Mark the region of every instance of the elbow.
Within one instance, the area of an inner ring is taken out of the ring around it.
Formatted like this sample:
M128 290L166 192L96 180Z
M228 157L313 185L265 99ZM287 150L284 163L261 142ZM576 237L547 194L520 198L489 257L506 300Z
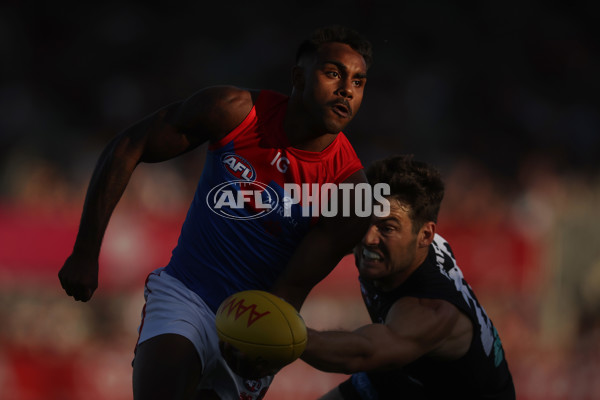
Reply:
M325 362L316 358L306 356L302 356L301 359L312 367L317 369L323 372L332 373L336 373L350 375L354 373L362 371L358 366L352 363L345 363Z
M347 354L333 357L322 352L317 352L305 351L300 358L305 362L315 368L321 371L331 373L337 373L349 375L355 373L369 370L368 365L368 361L366 358L359 356L352 356Z
M349 375L360 372L364 372L372 370L374 368L369 367L368 363L365 359L361 358L354 358L356 359L348 360L343 363L337 365L329 371L325 371L328 372L339 373Z
M128 170L132 170L141 162L142 150L143 150L139 143L138 143L127 136L121 136L110 145L108 149L108 158L112 164L119 166Z
M353 357L346 360L340 367L340 372L344 374L352 374L360 372L364 372L373 370L378 369L379 366L375 364L371 353L370 355L366 353L361 355L356 355Z

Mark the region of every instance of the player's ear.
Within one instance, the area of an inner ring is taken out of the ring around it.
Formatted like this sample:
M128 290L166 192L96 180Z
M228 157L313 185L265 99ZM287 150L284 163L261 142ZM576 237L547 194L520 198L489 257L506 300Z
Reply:
M304 88L305 82L305 70L302 66L297 65L292 68L292 84L294 88L301 90Z
M436 231L436 223L432 221L427 221L429 222L424 223L419 232L418 239L418 243L420 247L427 247L433 242Z

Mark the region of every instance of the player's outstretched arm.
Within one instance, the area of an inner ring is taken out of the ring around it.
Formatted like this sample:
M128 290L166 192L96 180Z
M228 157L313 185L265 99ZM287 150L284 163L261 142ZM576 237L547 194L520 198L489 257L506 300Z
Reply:
M388 319L385 324L374 324L366 325L352 332L342 331L316 331L309 328L307 346L301 358L314 367L323 371L350 374L361 371L385 370L401 367L427 354L456 359L466 353L470 344L472 327L468 318L447 301L412 298L404 298L397 301L388 314Z
M331 272L344 256L352 252L353 247L361 240L369 225L370 217L354 215L354 189L346 193L350 201L349 208L353 215L345 216L340 211L336 217L325 217L321 216L319 221L308 233L296 249L285 271L271 290L275 294L283 298L299 310L311 289ZM357 184L367 182L363 169L359 170L343 182ZM338 199L343 199L341 191L338 195Z
M59 279L64 290L76 300L88 301L98 285L98 261L102 240L110 218L128 183L137 165L142 162L158 162L170 159L187 152L210 140L214 141L220 139L242 122L253 106L252 92L232 87L211 87L198 92L186 100L169 105L148 116L117 135L105 148L101 154L94 170L86 195L78 233L73 251L59 272Z

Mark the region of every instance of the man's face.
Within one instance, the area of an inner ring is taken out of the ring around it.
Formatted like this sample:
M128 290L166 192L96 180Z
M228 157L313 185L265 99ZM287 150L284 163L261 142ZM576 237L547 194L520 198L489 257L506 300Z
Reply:
M324 130L324 133L337 133L344 129L358 111L362 101L366 78L367 68L364 58L348 45L340 43L326 43L320 47L315 57L305 60L301 64L304 70L304 82L302 96L304 105L309 114L315 118L315 123L321 125L318 130Z
M354 249L355 259L361 277L372 281L384 291L391 290L403 282L423 261L423 250L419 250L418 241L418 233L413 232L413 225L409 215L408 207L395 200L390 200L390 214L386 217L374 217L370 227L359 245Z

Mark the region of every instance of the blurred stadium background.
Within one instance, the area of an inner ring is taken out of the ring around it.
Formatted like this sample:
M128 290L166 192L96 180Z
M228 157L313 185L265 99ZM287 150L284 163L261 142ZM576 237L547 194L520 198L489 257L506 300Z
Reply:
M442 1L373 2L353 1L260 2L172 3L154 7L130 1L93 4L52 2L29 7L12 0L0 5L0 277L0 400L130 399L131 360L142 303L142 287L146 273L167 262L203 165L202 149L171 162L139 166L110 223L101 256L100 287L90 303L76 303L62 292L56 275L73 244L88 180L100 150L114 134L156 109L212 84L230 84L290 92L289 73L297 44L316 26L339 22L360 30L373 41L375 56L363 108L347 131L364 163L395 153L411 153L440 167L448 184L439 229L454 247L460 266L500 332L520 399L591 399L600 397L600 261L600 95L600 58L592 2L572 2L559 8L540 2L503 1L461 7ZM367 321L351 260L347 259L316 288L301 311L309 325L318 328L353 328ZM266 399L314 399L346 377L315 371L299 360L285 368L276 379Z

